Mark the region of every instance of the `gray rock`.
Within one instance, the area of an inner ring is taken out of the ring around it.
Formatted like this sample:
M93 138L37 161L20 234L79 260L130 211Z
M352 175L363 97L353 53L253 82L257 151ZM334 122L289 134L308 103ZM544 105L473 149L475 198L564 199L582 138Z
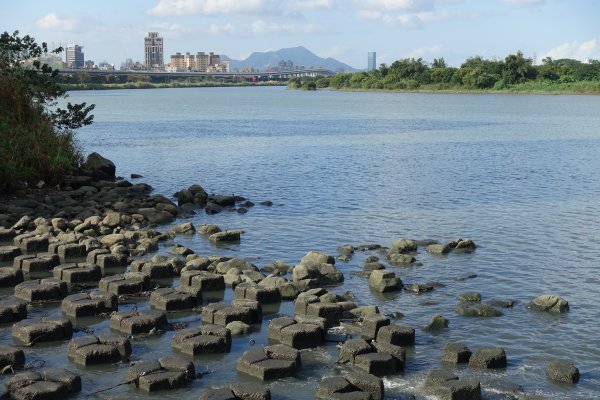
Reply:
M387 353L367 353L358 355L355 358L354 365L368 373L377 376L382 376L396 373L396 359Z
M379 331L382 327L390 325L390 319L384 315L378 314L372 316L364 317L362 322L361 329L361 337L366 340L371 340L375 339Z
M543 311L555 313L566 313L569 309L569 303L565 300L558 296L554 295L542 295L537 297L529 303L528 307L534 310L539 311Z
M116 168L113 162L103 157L99 153L94 152L89 154L82 166L83 169L91 171L97 173L97 179L115 179Z
M214 233L209 236L209 240L214 243L222 243L239 242L241 237L242 231L238 230L229 230L225 231Z
M430 254L439 255L445 254L449 253L452 249L451 243L449 241L448 243L440 244L432 244L428 245L426 249Z
M460 315L472 317L496 317L504 315L492 306L486 304L468 303L462 303L457 305L455 309L456 313Z
M339 354L338 363L348 363L353 364L355 363L355 359L358 355L363 354L371 353L374 351L372 346L369 343L362 339L348 339L341 345Z
M174 226L170 228L170 232L177 234L182 234L191 235L195 233L196 232L196 228L194 226L191 222L186 222Z
M378 343L392 344L398 346L413 346L415 343L415 331L413 328L391 324L380 328L377 333L376 339Z
M389 252L391 254L397 253L398 254L404 254L417 251L417 243L413 240L401 238L395 240L390 247Z
M433 317L432 317L429 323L424 329L426 331L439 331L448 328L449 324L449 320L441 315L437 315Z
M480 302L481 300L481 294L477 292L469 292L461 294L457 298L458 300L462 302Z
M548 377L554 381L564 383L577 383L580 378L580 374L579 370L572 362L564 360L555 360L550 361L547 371Z
M254 331L253 330L252 326L245 323L241 321L233 321L229 323L228 323L226 327L226 328L230 330L232 335L236 336L241 335L245 335L250 333Z

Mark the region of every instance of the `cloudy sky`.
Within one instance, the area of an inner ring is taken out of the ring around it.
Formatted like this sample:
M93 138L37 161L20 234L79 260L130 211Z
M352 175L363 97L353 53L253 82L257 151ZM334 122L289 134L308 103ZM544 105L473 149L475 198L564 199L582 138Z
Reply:
M158 31L165 39L165 58L176 52L214 51L238 59L244 58L254 51L265 51L302 45L322 57L334 57L357 68L366 68L367 51L377 51L378 63L390 63L399 58L420 57L428 61L443 56L449 64L457 66L468 57L478 55L488 58L502 58L519 50L538 61L547 56L555 58L600 59L600 1L596 0L266 0L37 0L3 1L0 17L0 29L33 35L37 40L55 44L76 43L84 46L85 58L119 64L126 58L143 61L143 39L148 31Z

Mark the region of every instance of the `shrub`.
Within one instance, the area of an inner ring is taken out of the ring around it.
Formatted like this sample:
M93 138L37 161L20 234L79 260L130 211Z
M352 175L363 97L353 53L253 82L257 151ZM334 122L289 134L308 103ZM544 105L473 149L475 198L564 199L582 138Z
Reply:
M72 130L91 123L94 117L89 114L94 107L84 104L67 104L67 109L51 109L56 99L67 97L58 82L58 72L35 59L49 53L46 43L39 45L29 36L19 37L17 31L11 35L5 32L0 36L0 189L7 190L15 187L18 181L22 181L34 183L41 179L50 184L60 183L63 177L81 163L81 154ZM49 52L59 53L62 49L57 49Z

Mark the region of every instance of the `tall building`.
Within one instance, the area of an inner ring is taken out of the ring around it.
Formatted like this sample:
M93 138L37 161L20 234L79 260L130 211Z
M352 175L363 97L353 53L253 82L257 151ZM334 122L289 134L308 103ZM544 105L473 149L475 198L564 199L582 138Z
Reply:
M67 68L84 68L85 65L84 60L84 55L83 50L82 52L83 47L75 44L69 44L66 48L66 62Z
M201 72L206 72L208 68L210 59L209 61L210 56L209 55L204 53L205 52L198 52L196 56L196 61L195 70Z
M375 70L377 69L376 58L376 52L368 52L368 61L367 70L370 71Z
M215 66L218 64L220 64L220 55L216 54L213 53L215 52L210 52L209 55L209 65L214 66Z
M145 65L147 70L158 69L164 69L163 46L163 38L158 36L158 32L149 32L147 38L146 36L144 41L145 57Z

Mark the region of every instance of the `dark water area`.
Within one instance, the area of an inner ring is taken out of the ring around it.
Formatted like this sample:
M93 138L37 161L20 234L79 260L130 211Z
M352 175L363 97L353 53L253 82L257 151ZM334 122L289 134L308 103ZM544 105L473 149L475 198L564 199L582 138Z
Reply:
M428 370L441 367L441 350L448 341L462 341L473 350L483 347L504 347L508 357L508 368L488 373L461 366L452 370L459 376L480 379L486 399L504 399L514 384L549 399L588 399L600 396L600 355L598 291L600 286L597 270L600 258L600 96L563 96L307 92L253 87L72 92L69 101L96 103L96 122L78 133L84 152L96 151L115 162L118 175L140 174L157 192L168 196L196 182L212 193L243 195L256 203L271 199L273 207L254 206L247 214L226 213L210 216L201 212L189 219L195 224L214 223L226 229L244 229L241 244L215 248L198 235L176 238L174 242L190 247L199 255L223 254L247 259L260 267L279 258L294 266L309 249L336 254L338 245L376 243L387 247L398 237L444 241L460 237L473 239L478 245L477 252L436 257L421 249L416 257L422 266L391 267L405 284L438 281L446 286L418 295L405 291L383 296L370 291L367 281L349 274L362 269L364 257L378 253L357 253L350 262L336 262L347 282L330 290L340 294L351 289L359 305L376 304L384 314L399 311L406 316L397 322L417 329L416 347L408 349L406 372L384 378L389 398L415 395L417 399L427 398L420 390ZM292 303L284 302L264 318L258 332L234 340L231 354L194 357L196 369L214 371L182 390L148 396L124 385L97 397L102 398L199 398L204 388L250 379L236 373L234 363L253 338L258 346L266 343L267 321L277 315L293 315ZM344 371L332 365L339 355L334 343L302 353L303 367L297 376L268 384L276 399L312 399L319 379ZM84 394L125 380L126 366L79 368L66 358L66 345L37 345L27 353L83 374ZM470 291L479 291L484 299L516 300L516 305L497 318L469 318L454 313L458 295ZM172 331L163 335L133 341L133 359L175 355L186 358L171 349ZM551 358L567 358L579 366L582 376L578 385L559 385L546 378L546 368ZM559 316L530 311L526 306L532 298L549 292L569 300L571 312ZM435 335L420 330L437 313L451 320L449 329ZM169 313L170 321L192 321L189 326L199 326L198 315ZM88 324L97 333L109 332L107 322L99 319ZM11 342L10 329L2 328L0 340ZM147 300L136 302L138 309L149 308ZM232 298L231 288L223 293L226 302ZM462 281L457 278L473 274L478 277ZM60 313L55 305L43 312Z

